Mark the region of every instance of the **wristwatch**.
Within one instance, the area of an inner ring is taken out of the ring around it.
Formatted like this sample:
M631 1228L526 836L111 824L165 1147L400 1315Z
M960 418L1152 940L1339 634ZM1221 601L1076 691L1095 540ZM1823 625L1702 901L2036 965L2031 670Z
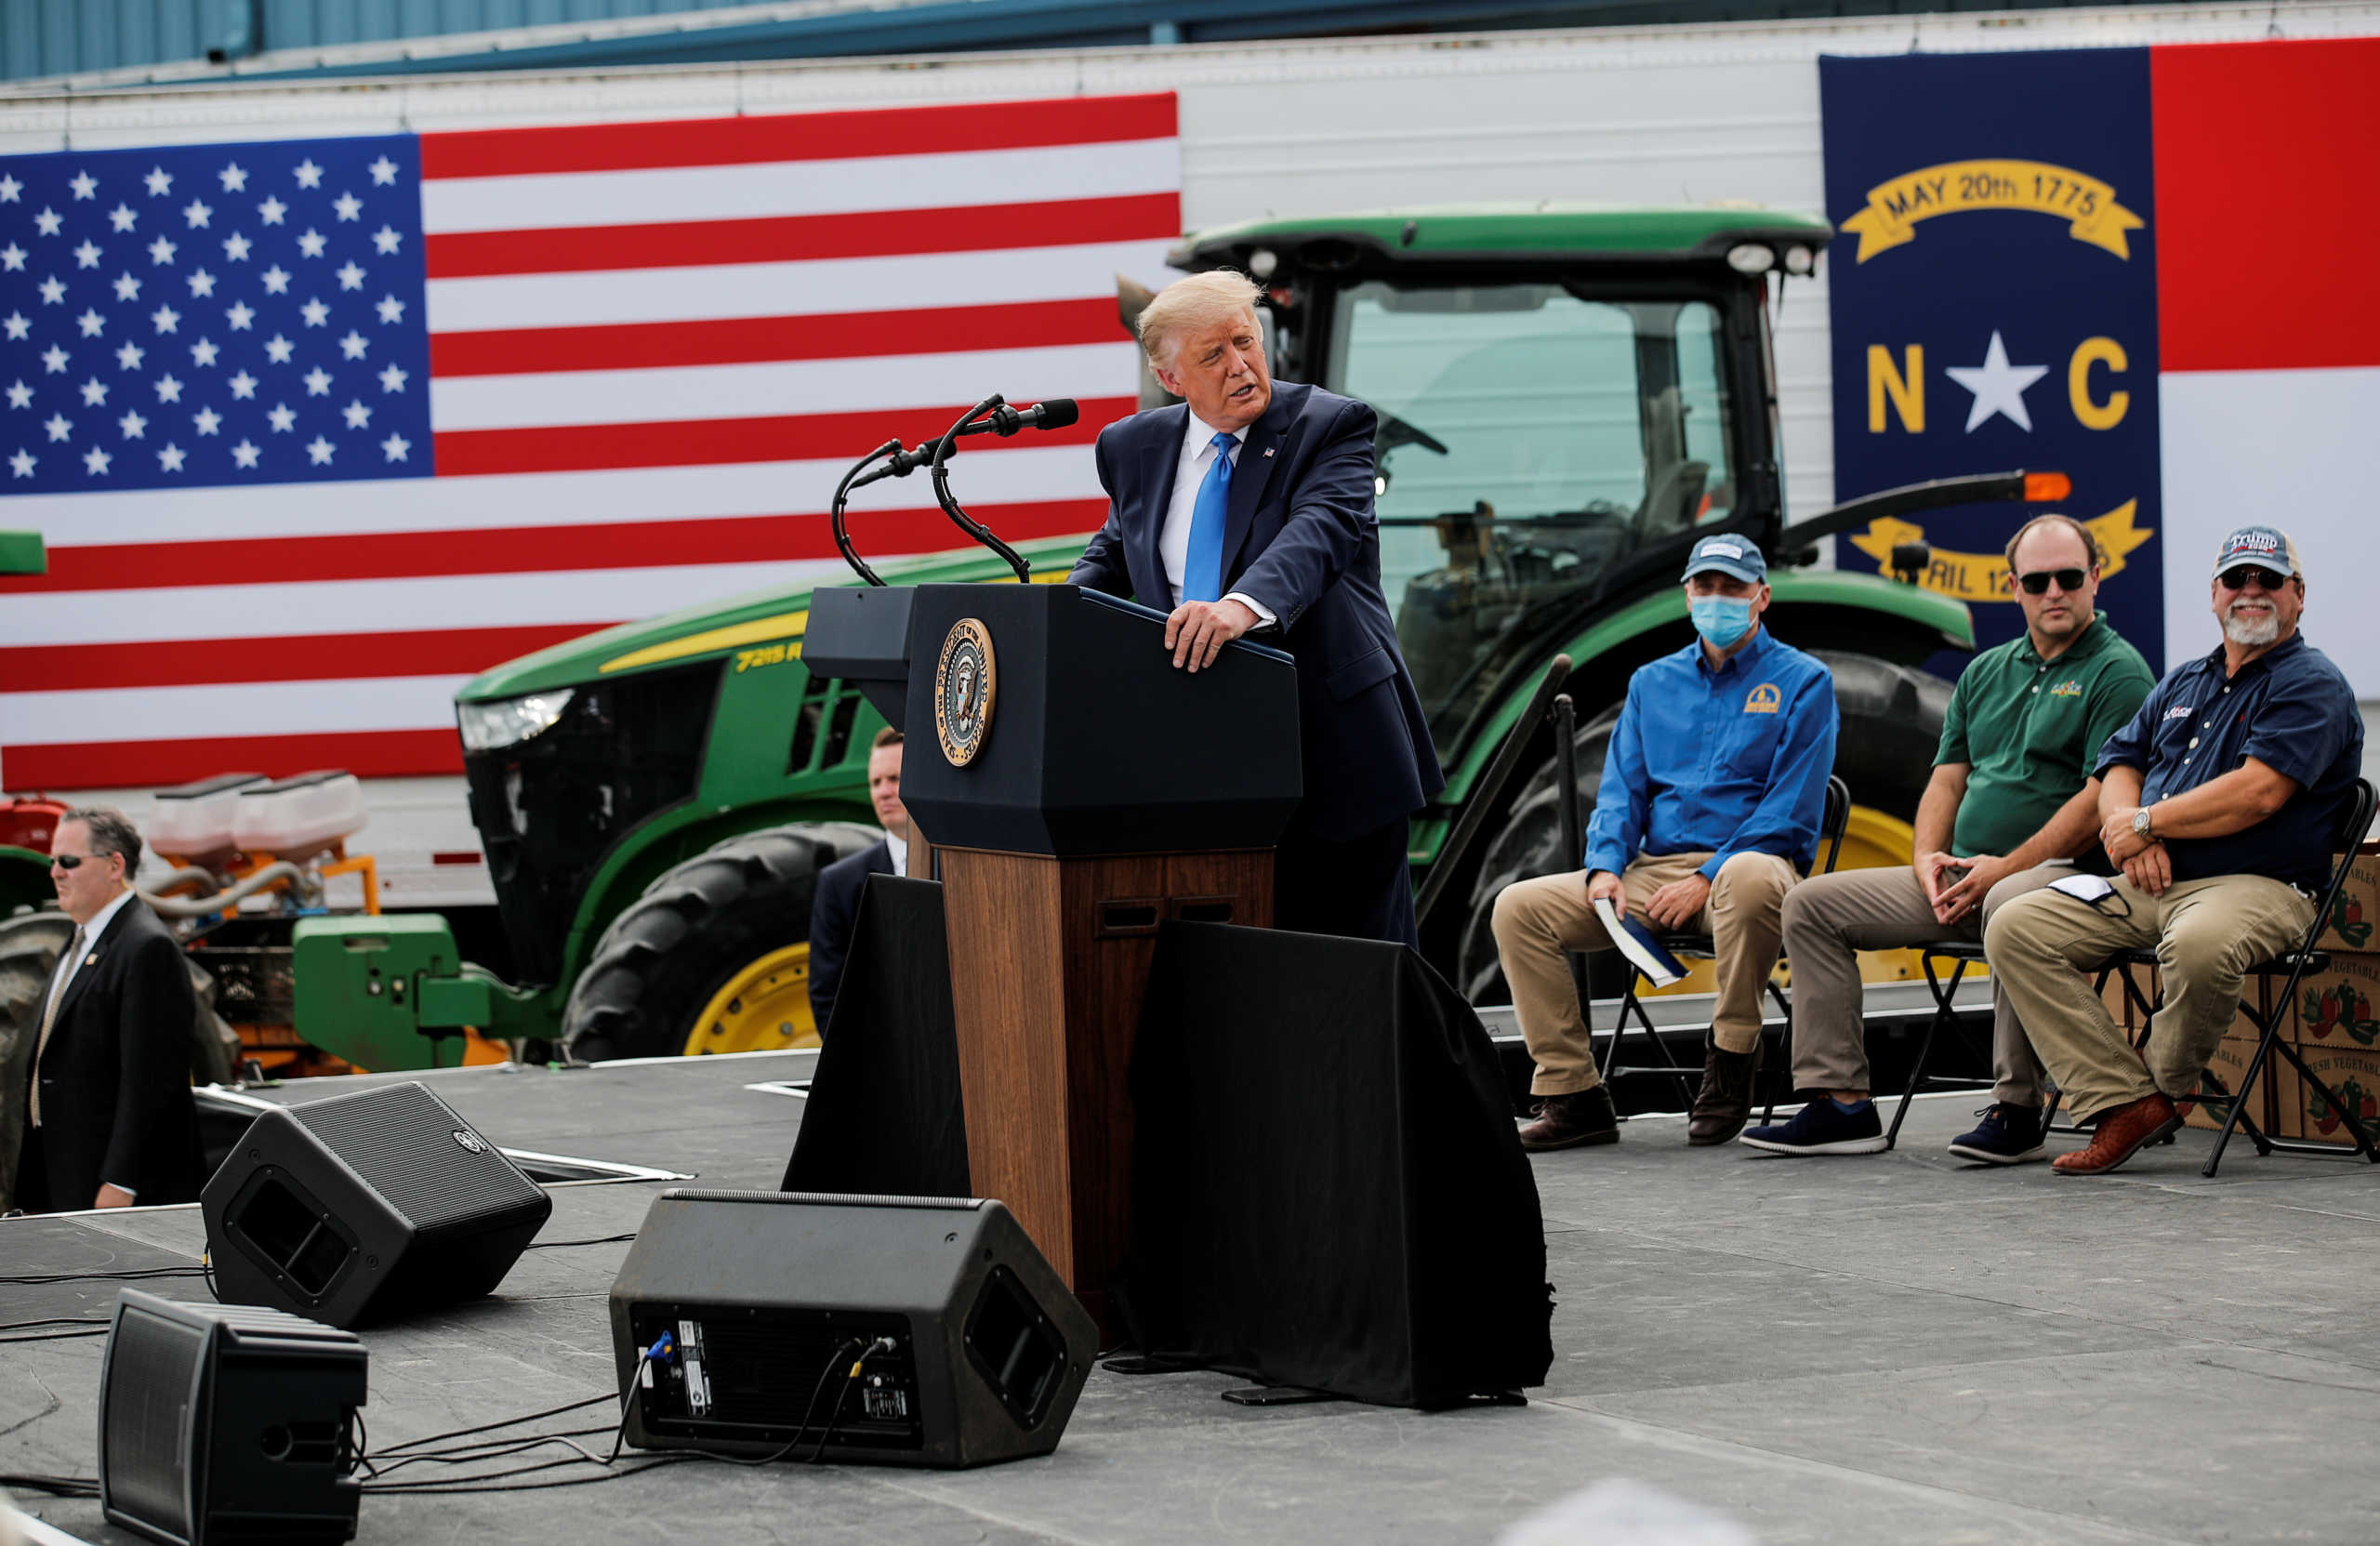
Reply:
M2153 840L2151 808L2145 806L2136 810L2131 824L2133 832L2145 840Z

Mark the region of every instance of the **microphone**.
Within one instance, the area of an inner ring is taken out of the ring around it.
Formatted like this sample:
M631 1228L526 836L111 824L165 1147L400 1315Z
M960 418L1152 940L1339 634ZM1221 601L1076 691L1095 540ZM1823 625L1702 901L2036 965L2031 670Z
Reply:
M867 472L851 484L853 491L886 478L904 477L919 469L931 466L945 446L955 453L959 436L992 432L1007 439L1026 429L1047 431L1068 427L1079 421L1078 404L1072 399L1052 399L1021 411L1001 403L982 420L968 423L940 437L922 443L911 450L896 452L881 466Z

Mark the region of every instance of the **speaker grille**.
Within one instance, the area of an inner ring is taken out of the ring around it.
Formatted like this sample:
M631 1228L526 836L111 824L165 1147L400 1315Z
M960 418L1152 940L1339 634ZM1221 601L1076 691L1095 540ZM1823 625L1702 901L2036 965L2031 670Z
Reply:
M533 1182L432 1092L418 1082L406 1082L289 1107L291 1117L337 1154L371 1187L422 1231L484 1216L493 1209L534 1202L542 1196Z
M175 1539L188 1540L194 1532L183 1488L191 1446L184 1437L193 1377L205 1354L206 1331L200 1328L162 1318L126 1304L122 1311L110 1347L106 1389L105 1460L112 1502L118 1508Z

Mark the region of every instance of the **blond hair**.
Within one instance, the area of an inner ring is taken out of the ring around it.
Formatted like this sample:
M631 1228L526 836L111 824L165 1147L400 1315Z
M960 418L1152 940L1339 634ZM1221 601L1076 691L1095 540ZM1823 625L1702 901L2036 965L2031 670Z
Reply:
M1151 363L1164 365L1173 339L1183 332L1254 314L1261 290L1250 279L1232 270L1218 270L1188 276L1168 285L1144 306L1138 319L1139 337Z

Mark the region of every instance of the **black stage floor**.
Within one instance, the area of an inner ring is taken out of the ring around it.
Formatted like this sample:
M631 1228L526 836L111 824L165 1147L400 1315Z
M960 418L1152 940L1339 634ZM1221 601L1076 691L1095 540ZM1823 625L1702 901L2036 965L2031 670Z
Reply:
M2380 1449L2370 1422L2380 1388L2380 1174L2359 1165L2233 1152L2214 1183L2197 1175L2208 1139L2195 1131L2109 1179L1969 1168L1942 1152L1977 1099L1921 1101L1894 1156L1842 1160L1780 1160L1739 1147L1692 1151L1674 1118L1632 1120L1620 1145L1537 1160L1556 1299L1554 1373L1527 1407L1425 1414L1342 1404L1247 1409L1216 1399L1239 1381L1200 1372L1128 1379L1098 1370L1053 1456L967 1473L687 1464L592 1487L528 1494L364 1500L362 1542L898 1542L1488 1541L1543 1504L1592 1483L1627 1478L1734 1516L1764 1542L2364 1541L2380 1532ZM803 1103L767 1087L805 1076L808 1054L770 1054L570 1071L465 1069L428 1076L448 1101L505 1146L743 1187L776 1184ZM531 1250L490 1301L367 1333L375 1447L534 1410L613 1388L603 1298L625 1245ZM0 1357L0 1472L94 1474L100 1338L13 1344ZM191 1265L203 1241L194 1208L0 1222L0 1275ZM548 1241L632 1232L661 1180L556 1186ZM0 1288L1 1320L107 1315L113 1284ZM18 1498L49 1529L89 1542L134 1539L103 1525L96 1502ZM324 1080L264 1095L292 1101L354 1087ZM197 1278L144 1283L174 1297L203 1297Z

